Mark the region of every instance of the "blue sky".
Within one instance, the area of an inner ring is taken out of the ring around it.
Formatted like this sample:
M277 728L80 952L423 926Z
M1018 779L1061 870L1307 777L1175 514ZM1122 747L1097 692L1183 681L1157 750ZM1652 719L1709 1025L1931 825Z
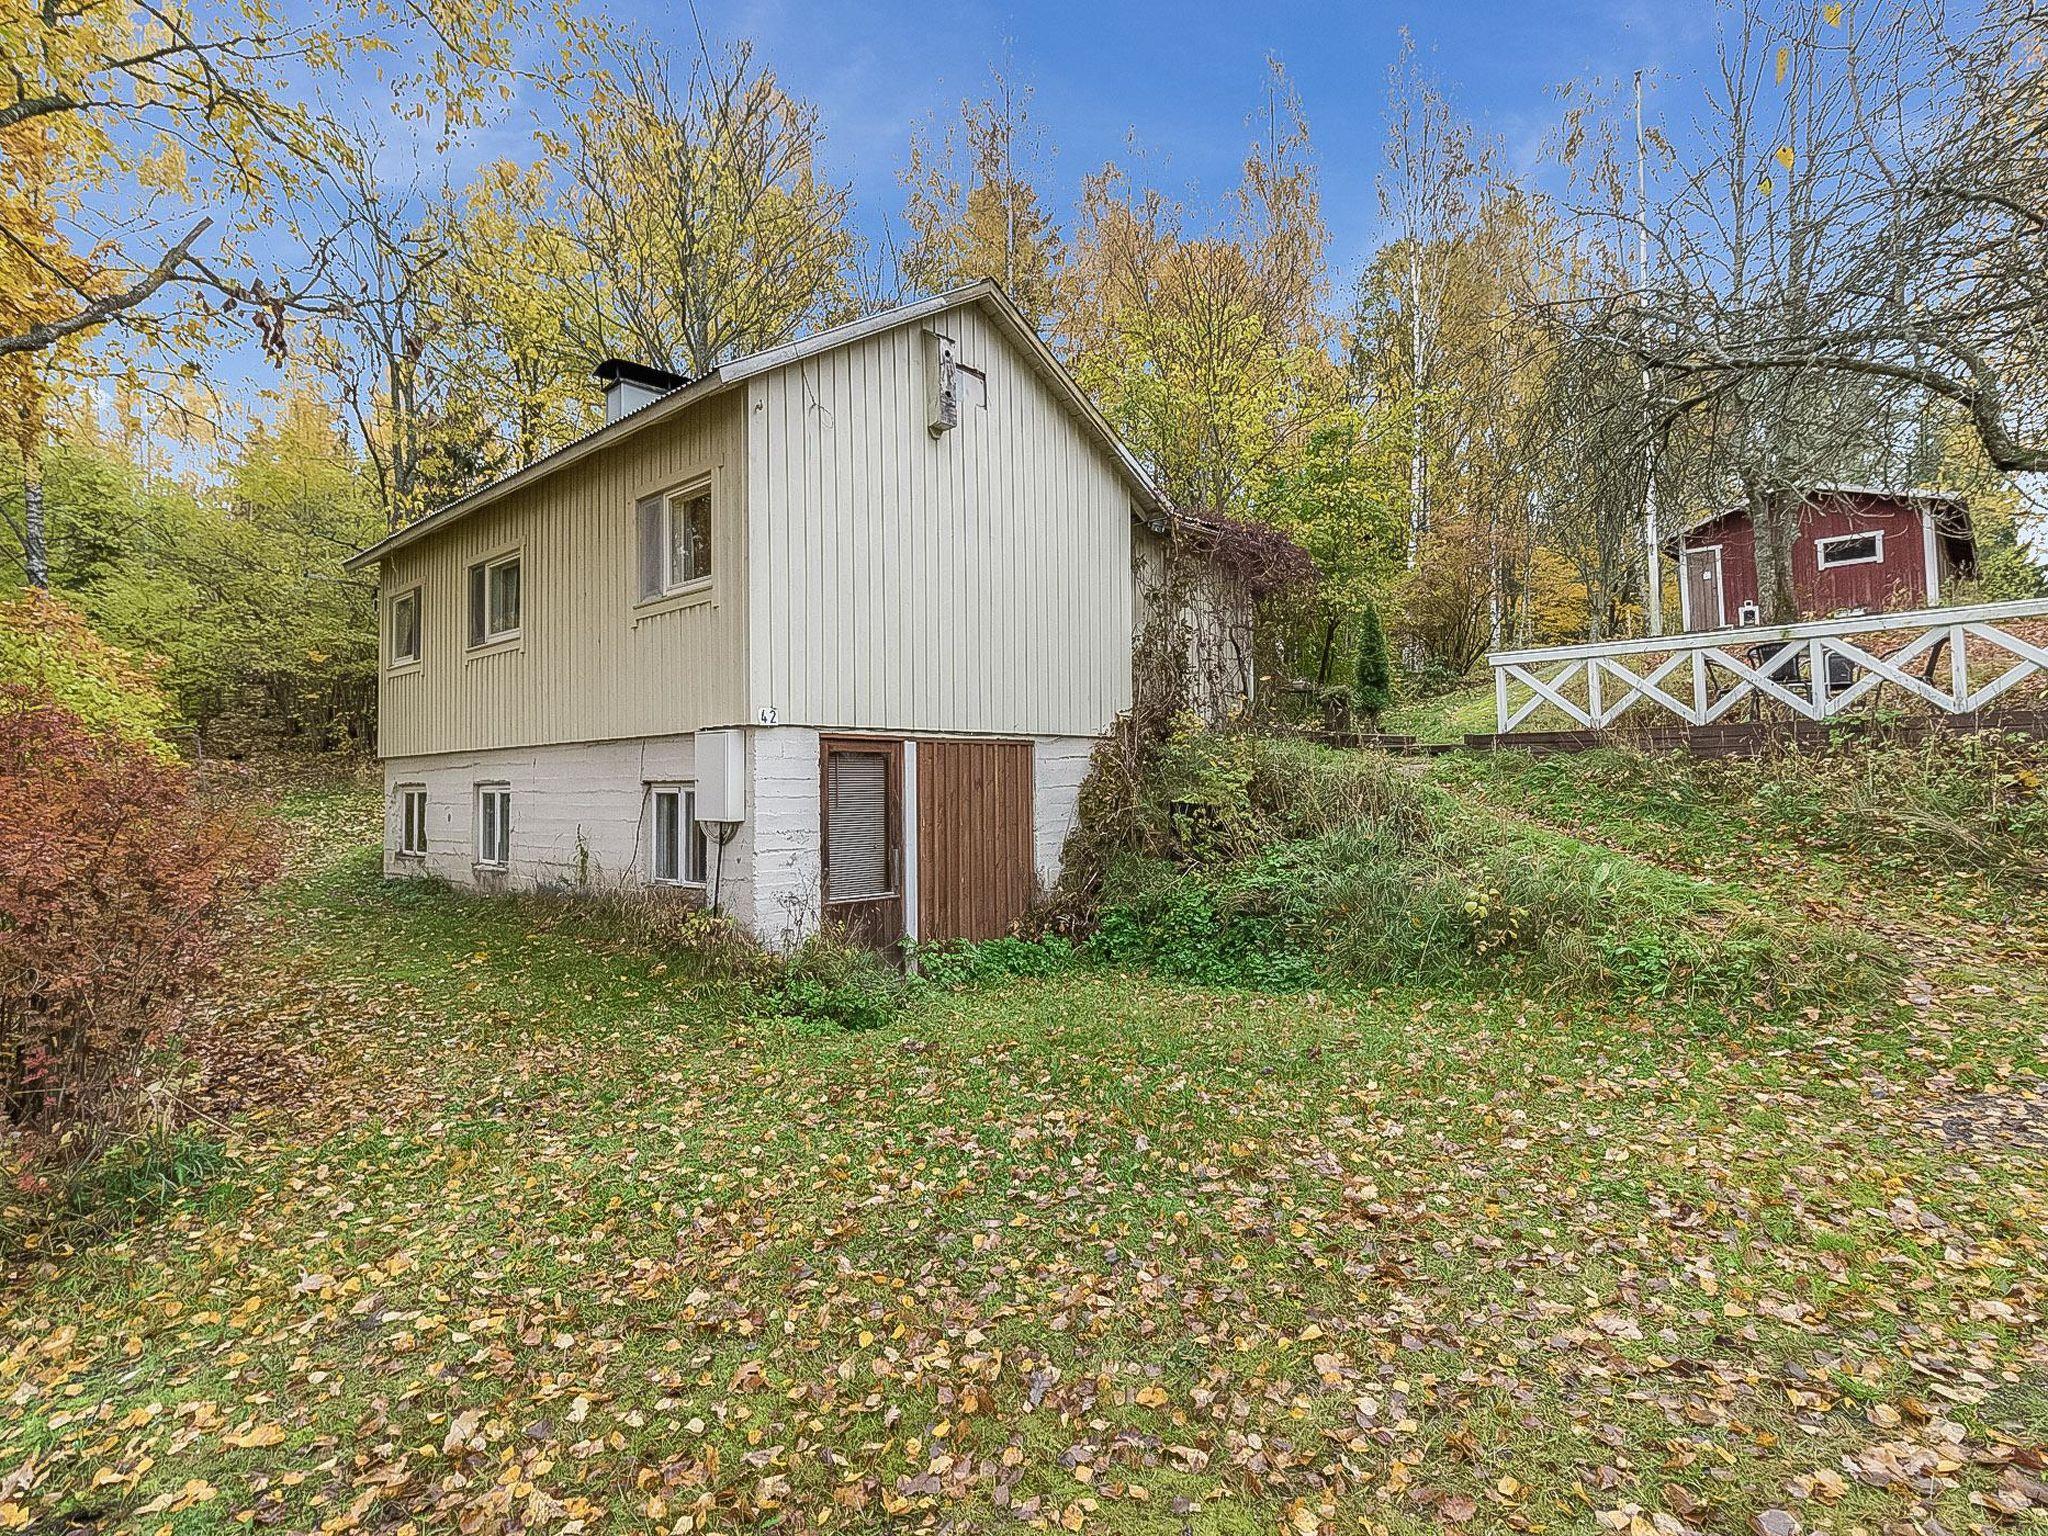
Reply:
M1712 52L1711 11L1663 0L1530 1L1525 4L1230 4L1060 0L1059 4L923 3L899 0L849 6L809 0L699 0L697 16L713 36L753 38L761 60L822 111L832 170L853 183L864 227L902 204L896 178L913 124L986 89L988 62L1009 56L1013 74L1036 87L1035 113L1055 148L1053 199L1063 218L1080 179L1137 137L1161 185L1212 199L1235 181L1268 54L1283 60L1303 97L1320 165L1334 263L1342 276L1356 271L1378 241L1380 222L1373 181L1382 149L1387 75L1405 25L1463 113L1504 144L1512 162L1526 168L1559 113L1554 87L1569 79L1651 70L1673 118L1683 123L1698 89L1683 78ZM651 26L689 48L689 12L679 9Z
M1269 54L1287 66L1308 118L1321 181L1337 302L1384 238L1374 182L1383 152L1388 75L1406 27L1459 113L1500 144L1517 172L1530 173L1561 112L1556 87L1572 79L1623 82L1637 68L1650 72L1652 109L1682 129L1700 95L1695 73L1713 54L1712 9L1664 0L1528 0L1527 4L1418 6L1412 3L1223 4L1202 0L1063 0L1042 4L912 0L696 0L695 21L687 1L652 9L606 8L668 44L682 72L695 52L697 24L714 43L751 39L757 60L821 112L827 174L852 185L856 226L872 238L902 209L899 179L914 127L955 116L961 99L987 93L990 63L1004 60L1013 79L1034 89L1032 113L1052 153L1047 196L1062 229L1070 231L1079 182L1113 157L1129 163L1132 142L1145 154L1141 175L1201 211L1214 208L1239 175ZM459 187L480 164L499 157L528 161L537 153L529 104L517 101L434 163L411 164L417 142L400 126L390 141L385 174L428 194L444 179ZM244 345L215 360L215 378L247 408L282 381ZM325 87L326 104L345 117L359 115L376 80L361 76ZM294 10L312 10L320 0L292 0Z

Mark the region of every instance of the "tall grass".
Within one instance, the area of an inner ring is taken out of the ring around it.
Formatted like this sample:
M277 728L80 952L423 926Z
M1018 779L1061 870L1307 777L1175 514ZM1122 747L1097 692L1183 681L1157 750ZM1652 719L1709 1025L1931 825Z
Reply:
M1187 731L1167 742L1133 816L1134 833L1101 854L1092 953L1192 982L1286 988L1336 983L1441 982L1486 975L1538 988L1663 998L1709 1006L1786 1007L1824 992L1867 989L1883 974L1873 945L1840 928L1758 909L1727 888L1466 801L1403 764L1376 754L1335 752L1297 741Z

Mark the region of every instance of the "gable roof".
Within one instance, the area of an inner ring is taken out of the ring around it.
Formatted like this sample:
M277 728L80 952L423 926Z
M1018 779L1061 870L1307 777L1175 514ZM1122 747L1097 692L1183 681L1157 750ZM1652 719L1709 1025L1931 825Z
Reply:
M1818 480L1791 488L1790 493L1804 505L1819 505L1829 501L1852 500L1888 501L1908 506L1960 513L1966 525L1969 511L1968 498L1962 493L1936 489L1887 487ZM1746 503L1703 509L1663 536L1662 542L1668 549L1676 546L1677 542L1722 520L1749 516L1751 510Z
M435 533L458 520L696 404L730 390L749 379L968 304L976 303L1030 362L1128 482L1137 500L1147 511L1164 517L1171 510L1146 471L1025 317L996 283L985 280L887 310L719 365L639 409L590 432L402 527L344 561L344 568L355 570Z

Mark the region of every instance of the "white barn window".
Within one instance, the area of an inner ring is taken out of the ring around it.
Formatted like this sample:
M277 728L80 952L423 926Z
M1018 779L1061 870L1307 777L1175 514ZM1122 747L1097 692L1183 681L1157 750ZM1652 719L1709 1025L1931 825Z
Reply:
M419 662L421 655L420 612L420 590L416 587L393 596L389 605L389 665L394 668Z
M522 561L517 552L472 565L468 572L468 625L469 645L473 648L516 638L521 632L522 582Z
M1844 566L1881 562L1883 558L1883 532L1877 530L1835 536L1818 540L1816 546L1817 567L1822 570Z

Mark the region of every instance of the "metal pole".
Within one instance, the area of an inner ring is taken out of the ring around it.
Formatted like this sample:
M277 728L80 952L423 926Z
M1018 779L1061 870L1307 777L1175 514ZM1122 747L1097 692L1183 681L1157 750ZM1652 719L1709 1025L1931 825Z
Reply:
M1655 419L1649 367L1645 363L1641 373L1645 408L1645 442L1643 447L1645 480L1642 521L1646 581L1645 602L1648 631L1652 636L1663 634L1661 571L1658 541L1658 515L1654 482L1656 455L1654 436L1647 430ZM1647 290L1647 244L1645 148L1642 121L1642 71L1634 73L1634 118L1637 164L1637 286L1639 306Z

